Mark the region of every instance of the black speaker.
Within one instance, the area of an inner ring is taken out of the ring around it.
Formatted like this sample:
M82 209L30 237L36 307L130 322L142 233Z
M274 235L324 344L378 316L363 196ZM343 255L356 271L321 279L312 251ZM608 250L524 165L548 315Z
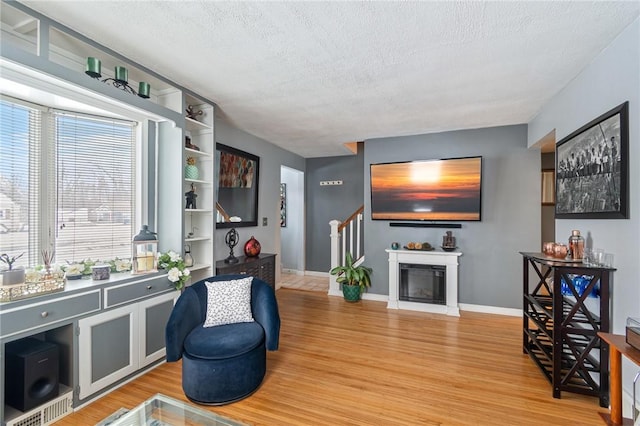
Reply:
M23 412L28 411L58 396L59 384L59 349L56 344L39 340L34 338L26 338L5 344L5 403Z

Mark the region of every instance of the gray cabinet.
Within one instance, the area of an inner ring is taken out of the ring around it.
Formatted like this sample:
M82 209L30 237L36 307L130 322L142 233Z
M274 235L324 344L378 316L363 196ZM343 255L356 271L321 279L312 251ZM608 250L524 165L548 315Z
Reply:
M4 338L19 333L23 333L30 330L34 330L77 317L99 311L101 306L100 290L96 289L85 293L56 299L33 303L25 307L18 307L14 309L10 309L0 312L0 336Z
M79 332L79 399L82 400L128 376L143 367L165 356L164 337L164 328L174 303L178 296L178 292L172 291L137 303L133 303L96 315L82 319L78 322Z

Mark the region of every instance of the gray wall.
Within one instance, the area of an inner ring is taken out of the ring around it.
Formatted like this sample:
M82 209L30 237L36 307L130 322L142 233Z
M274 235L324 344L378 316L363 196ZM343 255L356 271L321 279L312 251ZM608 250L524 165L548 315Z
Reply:
M281 182L286 184L286 226L281 227L281 264L283 268L291 271L304 272L305 268L304 261L304 231L305 227L304 196L304 173L287 167L281 167Z
M462 254L459 260L459 303L522 309L522 259L518 251L540 251L540 151L535 149L527 149L527 130L525 125L512 126L370 140L365 141L365 220L366 234L365 243L366 265L373 268L371 293L388 295L388 258L385 250L393 242L426 241L438 247L446 229L436 228L391 228L388 221L372 221L370 214L370 186L369 167L371 163L473 156L483 156L482 185L482 222L462 222L462 229L452 230Z
M235 256L243 254L244 243L253 236L261 243L262 251L266 253L277 253L276 265L280 264L281 231L280 224L280 182L281 166L286 166L303 171L305 170L305 162L304 158L278 147L264 140L233 127L217 115L215 123L215 138L217 143L221 143L250 153L260 157L258 216L258 226L237 228L240 237L239 242L234 251ZM224 241L228 229L218 229L215 234L215 248L216 260L223 259L228 256L229 250ZM268 222L268 226L262 226L262 220L265 216ZM277 282L279 279L279 268L277 268Z
M636 19L632 24L568 85L545 105L538 115L529 124L528 144L532 145L551 130L555 129L557 141L561 139L612 108L629 100L629 166L630 219L611 220L571 219L556 220L556 240L566 241L572 229L579 229L585 237L591 236L593 246L614 254L614 265L617 269L614 275L612 312L613 332L624 333L626 317L640 317L640 287L637 282L640 275L640 172L638 165L640 158L640 68L640 19ZM626 388L630 388L629 377L625 374Z
M334 157L310 158L306 160L306 271L328 272L330 268L330 229L329 222L334 219L342 221L347 218L362 205L365 197L364 192L363 169L364 156L361 143L359 145L358 155ZM344 185L336 186L320 186L320 181L342 180Z

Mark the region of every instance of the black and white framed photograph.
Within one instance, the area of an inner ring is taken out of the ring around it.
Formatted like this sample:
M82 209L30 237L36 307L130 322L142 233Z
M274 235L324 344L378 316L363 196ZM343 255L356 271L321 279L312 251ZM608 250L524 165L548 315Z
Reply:
M612 219L625 219L629 217L628 187L628 101L600 116L558 142L556 148L556 199L555 218Z
M287 225L287 214L286 191L286 183L281 183L280 186L280 226L282 227L286 227Z

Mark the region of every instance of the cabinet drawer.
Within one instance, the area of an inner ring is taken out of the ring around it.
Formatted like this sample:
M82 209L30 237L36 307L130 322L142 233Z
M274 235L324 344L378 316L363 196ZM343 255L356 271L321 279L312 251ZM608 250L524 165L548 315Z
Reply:
M4 311L0 315L0 336L5 336L38 328L48 324L80 316L100 310L101 305L99 289L87 293L65 297L58 298L53 301L43 302L29 305L13 310Z
M132 283L128 283L123 285L111 287L105 289L105 308L109 308L141 299L163 292L170 291L175 291L166 276L154 277L140 280Z

